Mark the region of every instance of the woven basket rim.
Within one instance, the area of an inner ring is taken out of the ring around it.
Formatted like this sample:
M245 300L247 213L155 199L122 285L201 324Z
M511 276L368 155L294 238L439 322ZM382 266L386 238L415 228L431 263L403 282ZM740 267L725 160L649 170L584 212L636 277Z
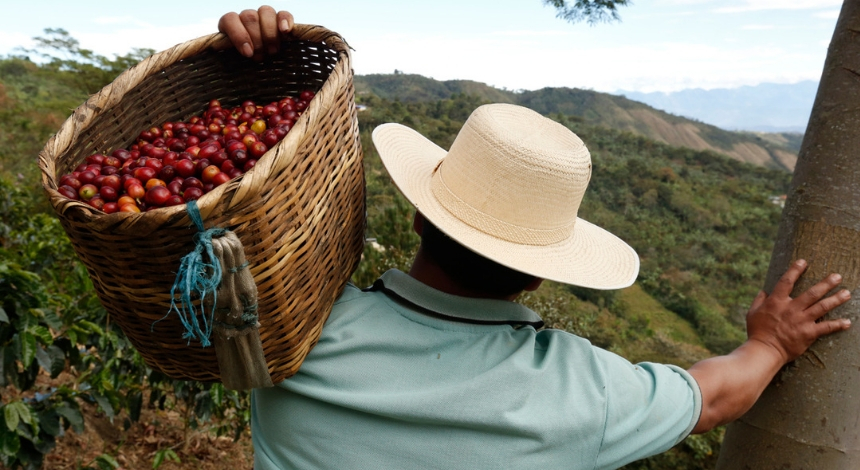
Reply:
M221 32L196 38L150 56L127 70L75 109L39 153L39 164L42 175L42 185L56 213L62 217L72 213L98 231L110 226L116 232L131 233L153 225L153 220L168 220L177 225L189 225L191 221L184 204L141 213L118 212L107 214L84 203L66 198L58 192L55 161L71 149L80 134L90 126L95 118L111 109L130 91L171 64L207 51L227 49L233 46L228 37ZM227 194L229 198L226 208L232 208L254 196L258 187L274 173L287 166L309 128L313 128L325 110L335 101L337 92L350 77L352 71L350 46L337 33L318 25L296 24L285 41L306 41L323 45L337 51L338 59L330 75L286 137L260 158L254 168L205 194L196 202L204 222Z

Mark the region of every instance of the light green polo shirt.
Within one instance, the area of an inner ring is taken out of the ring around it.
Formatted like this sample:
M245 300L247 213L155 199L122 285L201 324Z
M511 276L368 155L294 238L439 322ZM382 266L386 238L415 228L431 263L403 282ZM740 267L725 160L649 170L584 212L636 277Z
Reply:
M651 363L633 364L574 335L558 330L538 330L526 325L541 322L534 312L514 302L456 297L429 287L394 269L384 274L377 285L385 288L367 293L349 285L334 307L319 340L296 375L272 388L252 391L252 428L256 470L285 469L610 469L668 449L688 435L698 421L702 398L695 380L679 367Z

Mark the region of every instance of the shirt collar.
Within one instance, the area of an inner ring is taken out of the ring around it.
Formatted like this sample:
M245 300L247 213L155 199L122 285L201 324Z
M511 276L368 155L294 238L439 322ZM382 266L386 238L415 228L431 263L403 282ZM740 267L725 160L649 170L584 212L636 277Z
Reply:
M513 326L529 325L539 328L544 325L542 319L533 311L517 303L503 300L476 298L457 296L442 292L424 284L399 270L393 269L384 273L374 285L375 289L383 290L419 307L447 319L469 323L488 324L509 324Z

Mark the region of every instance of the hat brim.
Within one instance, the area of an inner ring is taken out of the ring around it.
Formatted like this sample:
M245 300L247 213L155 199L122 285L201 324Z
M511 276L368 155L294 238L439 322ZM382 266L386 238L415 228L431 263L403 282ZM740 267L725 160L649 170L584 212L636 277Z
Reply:
M440 160L447 156L447 151L433 143L415 130L399 124L391 123L378 126L373 132L372 138L381 159L394 183L406 198L431 222L444 233L475 252L498 263L519 271L545 279L595 289L618 289L630 286L637 278L640 259L633 248L613 234L578 217L571 237L558 243L540 246L519 244L500 239L474 228L454 216L438 203L431 189L431 177Z

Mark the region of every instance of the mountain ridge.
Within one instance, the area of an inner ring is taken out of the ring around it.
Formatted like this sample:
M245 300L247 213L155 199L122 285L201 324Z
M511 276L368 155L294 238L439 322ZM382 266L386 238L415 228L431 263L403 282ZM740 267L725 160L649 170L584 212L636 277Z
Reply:
M478 82L467 80L440 81L419 75L398 73L362 75L354 77L358 102L364 94L371 93L382 98L408 103L445 99L457 94L475 95L487 101L517 104L530 108L545 115L560 114L594 125L600 125L639 134L667 144L720 153L736 160L793 172L800 140L789 135L730 131L696 120L669 113L624 96L575 88L546 88L530 91L517 91L503 90Z
M656 92L646 93L618 90L618 94L676 114L694 118L728 130L739 130L773 132L804 132L808 121L818 86L818 81L807 80L792 84L764 83L753 86L743 86L735 88L721 88L706 90L698 88L669 92Z

